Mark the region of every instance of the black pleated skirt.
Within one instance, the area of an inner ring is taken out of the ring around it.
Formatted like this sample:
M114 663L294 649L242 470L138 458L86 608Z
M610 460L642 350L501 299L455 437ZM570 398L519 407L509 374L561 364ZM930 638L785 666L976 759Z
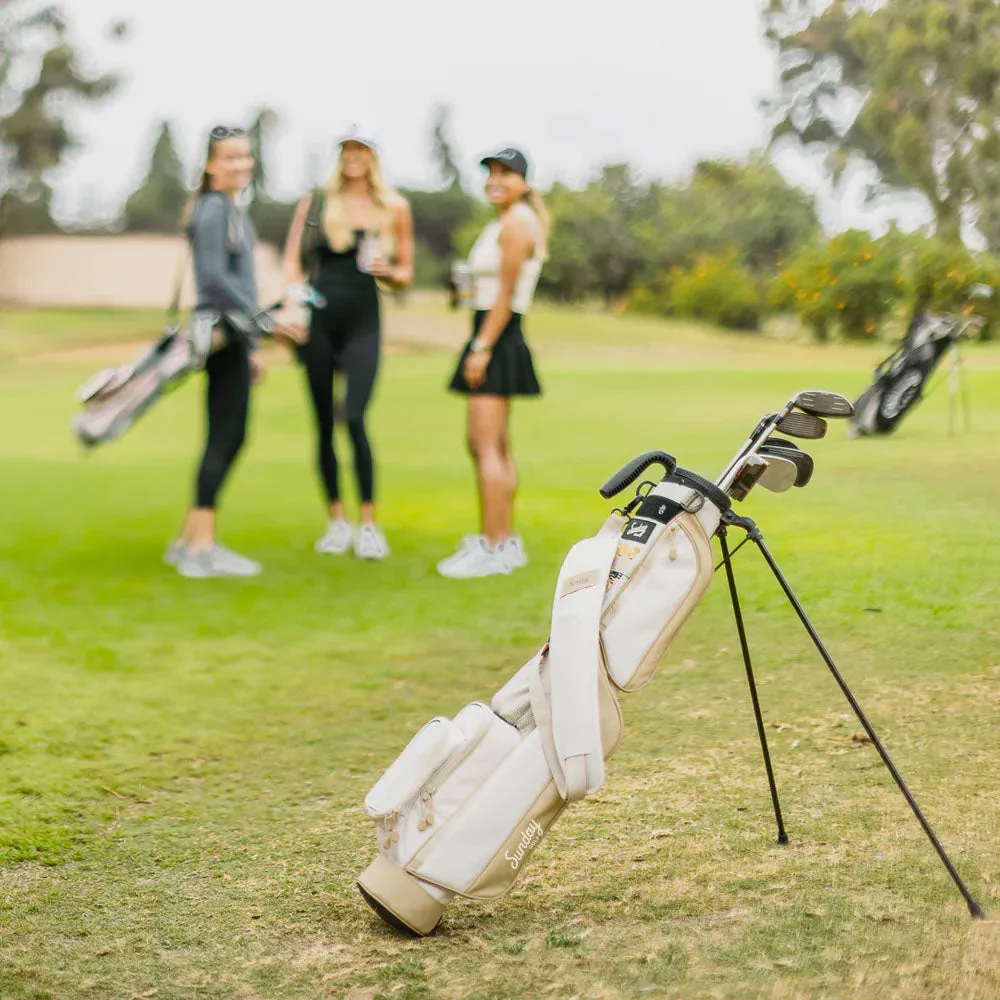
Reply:
M488 312L478 311L474 314L472 336L460 354L457 366L449 386L452 391L468 395L491 395L504 397L541 395L541 388L534 367L532 355L523 335L521 314L513 314L494 346L487 369L484 383L478 389L471 389L466 382L463 372L464 363L470 349L471 342L477 335Z

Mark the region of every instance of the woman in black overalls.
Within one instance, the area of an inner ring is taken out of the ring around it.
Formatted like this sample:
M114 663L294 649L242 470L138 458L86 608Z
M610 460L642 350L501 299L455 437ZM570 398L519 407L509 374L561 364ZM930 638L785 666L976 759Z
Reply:
M329 527L314 547L323 554L342 554L352 550L361 559L383 559L390 550L374 516L374 460L365 425L365 413L373 391L379 363L381 343L378 285L402 289L412 281L413 251L412 221L408 202L384 182L377 152L371 140L354 133L341 138L338 167L323 193L304 197L298 206L285 249L285 277L293 284L308 280L326 300L325 307L312 309L308 341L298 349L305 370L316 422L318 465L329 507ZM361 524L357 529L345 518L340 489L338 464L333 444L334 420L333 377L338 370L346 375L346 423L351 440L359 495Z

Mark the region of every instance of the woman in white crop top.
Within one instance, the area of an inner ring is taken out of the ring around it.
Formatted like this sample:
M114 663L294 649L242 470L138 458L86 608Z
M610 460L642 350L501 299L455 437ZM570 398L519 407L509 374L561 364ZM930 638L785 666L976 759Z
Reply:
M510 399L515 396L538 396L541 392L531 353L523 334L522 321L531 304L546 254L549 220L540 196L528 185L528 162L520 151L508 147L480 161L489 172L485 191L498 216L485 227L470 253L468 262L473 284L473 334L461 354L449 388L468 397L468 444L476 469L481 509L481 533L465 537L456 554L438 565L439 573L451 577L474 577L509 573L527 563L523 545L513 528L513 503L517 485L517 469L510 450L509 431Z

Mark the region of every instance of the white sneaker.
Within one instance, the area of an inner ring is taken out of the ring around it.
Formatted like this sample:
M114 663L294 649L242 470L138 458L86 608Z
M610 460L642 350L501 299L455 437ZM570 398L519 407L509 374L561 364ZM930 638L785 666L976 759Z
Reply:
M517 535L513 535L504 541L498 544L497 549L499 550L510 567L512 571L527 566L529 562L521 537Z
M381 560L387 557L390 551L388 544L381 530L375 525L371 523L361 524L355 543L354 549L356 557L363 560Z
M465 535L459 544L457 552L451 556L441 561L437 565L438 571L443 575L447 575L447 569L453 565L459 564L464 558L469 550L486 543L485 535L479 534L477 535Z
M322 554L343 555L350 551L354 540L354 530L351 524L342 517L330 521L327 531L315 544L315 551Z
M497 575L508 575L513 571L499 548L489 546L485 538L481 537L461 553L438 566L440 575L450 578L476 578Z

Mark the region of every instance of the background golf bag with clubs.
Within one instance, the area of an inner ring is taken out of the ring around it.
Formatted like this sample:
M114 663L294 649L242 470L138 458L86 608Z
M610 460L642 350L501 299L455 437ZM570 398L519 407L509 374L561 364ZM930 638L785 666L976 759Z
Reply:
M899 347L874 369L872 385L854 402L855 413L849 424L849 433L851 437L891 433L907 413L925 396L929 380L948 350L952 350L951 403L953 410L960 388L963 393L963 406L968 408L963 389L959 384L961 372L960 340L976 332L985 324L983 318L975 315L934 314L922 311L917 313ZM994 289L981 284L972 287L969 301L991 297Z
M207 358L226 344L226 335L221 325L223 321L233 329L250 336L253 324L266 329L269 313L284 304L277 303L254 320L241 314L199 310L193 311L187 327L172 322L160 337L131 363L101 370L78 390L77 398L84 408L73 420L73 430L79 441L88 448L109 442L121 436L166 393L182 384L191 374L204 368ZM286 301L322 309L326 300L308 286L303 285L286 288Z
M608 499L637 481L654 464L666 473L658 483L644 481L624 509L614 511L597 534L574 545L562 566L556 586L549 640L487 703L473 701L452 718L436 717L423 727L367 795L364 808L376 825L378 855L357 880L362 896L385 921L401 931L430 934L454 896L492 900L508 891L542 838L568 804L602 788L605 762L621 742L622 720L616 693L637 691L649 682L674 637L704 595L714 575L711 536L720 533L742 641L743 633L725 538L725 524L753 525L731 513L732 500L743 500L756 484L778 492L809 483L813 459L790 441L773 438L776 431L803 438L822 438L827 426L822 416L847 417L853 412L849 401L832 393L805 392L762 419L716 483L679 468L673 457L663 452L644 453L620 470L600 491ZM775 809L779 810L746 644L744 653ZM779 814L779 839L786 839Z

